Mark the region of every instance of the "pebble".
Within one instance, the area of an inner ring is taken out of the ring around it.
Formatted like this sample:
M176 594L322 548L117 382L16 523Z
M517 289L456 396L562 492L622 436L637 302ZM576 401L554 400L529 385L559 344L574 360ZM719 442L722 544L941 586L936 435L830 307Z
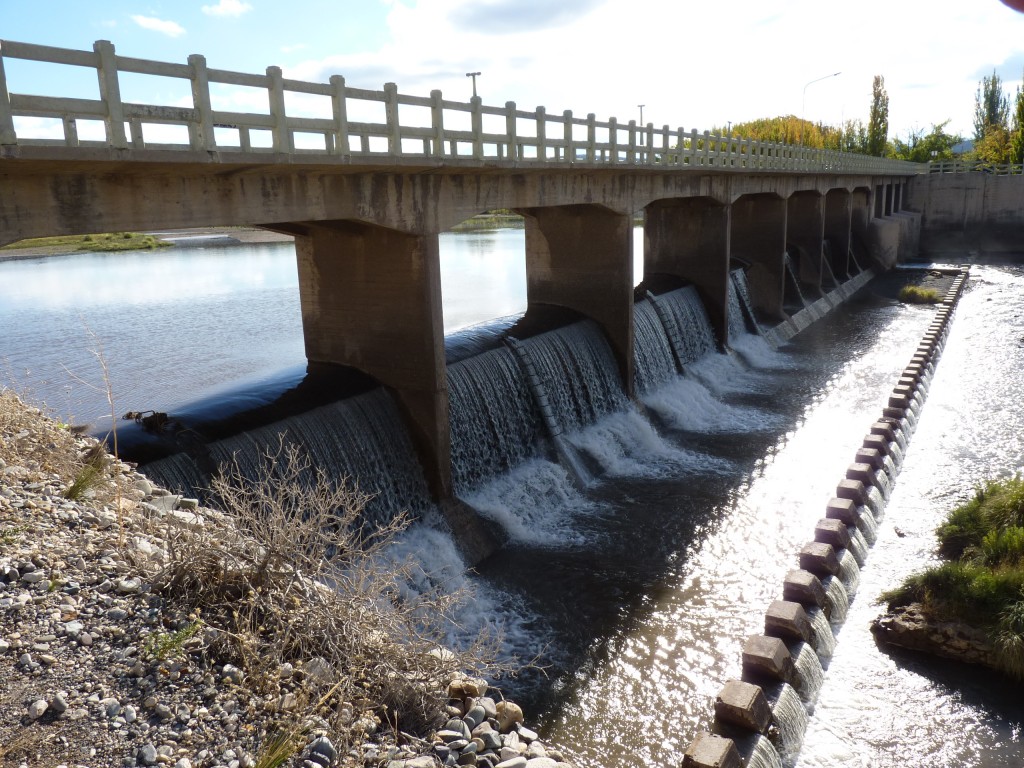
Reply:
M27 531L0 549L0 656L9 659L4 689L29 691L32 696L19 702L30 721L41 720L49 731L38 747L40 765L193 768L254 768L261 734L269 732L279 711L302 711L300 685L333 685L339 673L325 658L315 657L269 669L259 684L271 690L256 694L246 686L246 670L231 663L221 666L207 648L225 643L223 633L209 625L183 646L165 654L155 642L194 622L194 617L175 612L173 598L150 591L154 575L172 551L162 536L162 525L206 527L225 519L217 513L157 488L126 465L113 465L124 472L126 506L120 517L100 487L90 500L63 500L64 482L28 462L0 461L0 507L6 524ZM449 684L450 732L417 734L426 741L397 746L378 718L347 703L350 717L369 741L351 747L352 765L421 768L454 765L525 768L528 739L534 755L554 759L522 725L522 711L510 702L494 703L485 680L463 677ZM351 761L336 748L335 735L327 721L313 722L313 734L297 762L307 768L330 768ZM149 514L136 502L160 498L155 506L170 507L163 515ZM71 438L78 443L78 459L95 445L91 438ZM418 754L432 737L441 742L428 755ZM436 655L443 662L451 653L439 648ZM53 437L54 444L67 437L66 430ZM509 727L499 734L499 719Z

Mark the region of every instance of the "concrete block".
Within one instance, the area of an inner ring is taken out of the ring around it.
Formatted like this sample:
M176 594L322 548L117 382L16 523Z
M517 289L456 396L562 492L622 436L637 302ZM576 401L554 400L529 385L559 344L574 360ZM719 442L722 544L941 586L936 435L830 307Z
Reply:
M850 541L850 536L847 524L840 520L832 518L826 518L818 521L815 528L815 541L822 543L830 544L833 548L837 549L848 548Z
M905 410L907 409L912 401L912 398L904 394L895 394L895 393L889 396L888 405L891 408L901 408Z
M716 698L714 708L716 720L734 725L759 733L766 733L772 719L771 708L760 686L738 680L734 680L726 683Z
M856 505L865 503L867 496L867 490L864 483L860 480L848 479L842 479L837 486L836 491L836 500L850 500Z
M883 409L883 417L888 418L892 418L896 420L902 420L905 416L907 408L903 407L898 407L888 406Z
M849 479L861 480L865 486L878 484L873 468L869 464L857 462L848 466L846 476Z
M875 469L881 469L884 465L884 455L876 448L872 447L870 448L862 448L858 449L855 455L855 462L869 465Z
M704 732L698 735L685 751L681 768L742 768L742 761L734 742L730 739Z
M812 635L812 630L809 619L803 607L798 601L776 600L770 604L765 617L765 635L785 639L809 641Z
M794 662L786 645L782 639L760 635L755 635L748 638L744 646L742 654L742 663L745 676L749 675L755 678L767 678L787 682L794 680L795 670Z
M895 441L897 427L892 421L880 420L872 424L870 430L870 435L875 436L880 436L889 441Z
M818 576L806 570L790 570L785 577L783 588L783 596L785 600L797 602L809 606L823 607L827 605L826 592Z
M865 436L862 445L864 448L877 450L883 456L892 455L892 444L896 439L890 427L887 434L877 434L873 433Z
M831 545L818 542L810 542L803 547L799 554L799 562L801 568L821 576L838 574L840 570L839 560L836 551Z
M847 525L855 524L858 504L853 498L831 498L826 507L826 517L832 519L836 519ZM866 488L866 484L858 480L860 484L861 488Z

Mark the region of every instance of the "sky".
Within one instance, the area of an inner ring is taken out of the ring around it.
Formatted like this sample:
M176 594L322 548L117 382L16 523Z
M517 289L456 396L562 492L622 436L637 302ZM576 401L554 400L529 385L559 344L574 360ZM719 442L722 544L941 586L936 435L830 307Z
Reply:
M324 82L333 74L344 75L348 86L379 91L385 82L397 82L399 93L424 96L439 88L446 99L466 101L472 93L467 72L480 72L476 87L485 104L503 106L508 100L529 111L542 104L551 113L596 114L598 119L639 120L642 103L644 122L701 130L763 117L791 114L834 125L853 118L868 121L873 75L883 75L889 98L890 139L949 120L949 131L972 136L974 97L980 79L996 70L1011 96L1024 77L1024 16L993 0L862 0L857 3L804 0L710 2L687 0L270 0L0 0L0 39L91 51L94 40L109 39L121 55L183 64L192 53L203 54L212 68L262 74L268 65L282 66L285 77ZM97 99L95 76L83 69L4 60L10 92ZM188 105L191 94L168 78L166 87L126 74L121 87L125 100ZM232 99L223 94L221 109ZM240 96L230 108L247 102Z

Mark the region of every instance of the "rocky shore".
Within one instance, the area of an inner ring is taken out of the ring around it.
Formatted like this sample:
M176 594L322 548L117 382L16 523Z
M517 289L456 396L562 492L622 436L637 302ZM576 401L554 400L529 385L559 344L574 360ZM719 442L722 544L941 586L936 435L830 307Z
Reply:
M871 631L879 642L965 663L978 664L1000 670L996 654L985 633L981 630L959 622L938 621L927 616L920 604L914 603L906 606L894 607L871 623Z
M76 435L0 389L0 678L0 766L39 766L150 766L246 768L259 765L419 768L462 765L492 768L569 768L559 752L547 749L525 723L520 707L488 692L485 681L460 674L449 678L433 727L414 734L380 716L373 706L348 704L348 720L324 719L308 699L309 682L332 673L322 659L299 659L258 675L218 653L224 632L207 624L185 596L154 588L153 576L168 559L172 531L207 526L224 530L224 514L156 488L131 466L106 455L93 439ZM85 490L69 488L102 455L105 475Z

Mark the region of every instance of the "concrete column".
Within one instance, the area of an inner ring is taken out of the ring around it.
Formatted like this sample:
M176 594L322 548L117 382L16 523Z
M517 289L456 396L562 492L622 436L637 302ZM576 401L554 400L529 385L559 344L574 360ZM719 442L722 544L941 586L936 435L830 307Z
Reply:
M309 361L348 365L370 374L394 392L402 407L433 493L441 500L451 495L450 438L437 235L412 235L365 223L338 221L300 225L306 234L297 234L295 242L306 353Z
M839 279L849 275L849 264L848 257L851 240L851 233L853 202L852 195L844 189L835 189L828 192L825 198L825 213L824 234L831 244L832 271Z
M703 301L713 328L721 345L728 344L728 301L731 206L706 197L661 200L651 203L645 208L644 265L645 279L656 274L664 274L681 278L695 285Z
M787 200L787 243L797 248L799 252L799 277L801 284L807 286L812 293L821 294L821 265L824 235L825 209L825 197L817 192L797 192Z
M550 304L571 308L596 321L605 333L618 362L625 392L631 396L634 392L633 355L633 216L595 205L575 205L524 209L518 210L525 218L525 228L528 304Z
M784 319L783 305L785 282L785 269L784 262L786 242L787 200L774 195L762 194L741 197L731 205L730 246L730 257L750 263L747 278L751 299L755 310L773 319Z
M885 216L890 216L893 214L894 192L894 184L891 182L884 185L885 193L884 212Z

